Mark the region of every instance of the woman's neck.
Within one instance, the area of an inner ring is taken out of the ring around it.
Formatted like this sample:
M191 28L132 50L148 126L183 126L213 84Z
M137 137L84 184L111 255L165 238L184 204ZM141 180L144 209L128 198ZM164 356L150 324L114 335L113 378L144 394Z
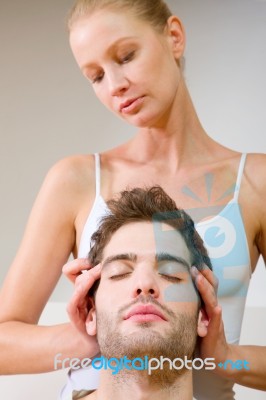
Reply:
M145 160L146 162L150 159L155 159L159 162L163 162L167 159L169 165L172 165L172 169L178 169L184 164L191 161L192 157L194 158L195 154L206 156L206 153L211 152L215 142L208 136L202 127L197 115L193 104L185 84L182 80L174 103L167 117L163 120L155 127L141 128L135 137L128 143L127 147L128 155L133 154L135 159L137 158Z

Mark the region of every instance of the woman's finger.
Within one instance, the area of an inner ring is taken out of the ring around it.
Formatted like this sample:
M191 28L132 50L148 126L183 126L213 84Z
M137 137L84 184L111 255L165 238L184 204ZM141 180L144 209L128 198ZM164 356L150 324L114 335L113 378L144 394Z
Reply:
M200 271L200 272L209 282L214 288L217 294L218 286L219 282L218 279L213 272L208 266L204 265L204 266Z
M67 306L67 312L71 321L76 327L76 328L82 332L85 332L85 323L88 313L88 307L89 303L88 292L89 290L98 279L100 279L101 271L101 264L98 264L97 266L87 271L76 279L75 286L75 290L71 299Z
M77 276L81 274L81 272L85 270L89 270L91 268L91 264L90 264L88 259L86 258L80 258L70 261L63 266L62 271L67 277L70 281L74 283L76 279Z
M208 325L208 336L209 340L213 340L214 343L218 342L217 341L218 335L220 331L221 327L222 319L222 310L220 306L216 306L213 311L211 320L210 321Z
M86 294L87 294L88 290L92 287L96 280L100 279L101 273L101 264L98 264L98 265L94 267L89 270L84 271L84 273L77 276L76 280L75 281L75 290L79 291L81 297Z
M207 314L209 318L211 318L215 308L218 304L217 296L216 293L216 289L202 273L197 270L198 271L195 271L195 267L193 267L192 275L193 277L198 290L204 303Z
M85 322L88 314L87 303L85 297L82 303L78 292L76 292L76 290L67 306L67 312L72 323L79 331L84 332L85 332Z

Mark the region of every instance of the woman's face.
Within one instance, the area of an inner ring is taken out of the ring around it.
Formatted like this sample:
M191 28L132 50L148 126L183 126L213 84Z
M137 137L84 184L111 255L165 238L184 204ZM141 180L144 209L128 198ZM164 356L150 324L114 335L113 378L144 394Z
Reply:
M172 34L179 27L182 34L177 18L171 29L167 27L163 33L158 33L150 24L139 19L128 12L120 13L104 10L93 12L93 14L76 22L70 34L70 44L75 58L84 76L90 81L97 96L104 105L117 115L133 125L141 127L152 127L162 125L169 114L177 95L177 91L180 79L180 70L177 63L183 52L183 43L178 34Z

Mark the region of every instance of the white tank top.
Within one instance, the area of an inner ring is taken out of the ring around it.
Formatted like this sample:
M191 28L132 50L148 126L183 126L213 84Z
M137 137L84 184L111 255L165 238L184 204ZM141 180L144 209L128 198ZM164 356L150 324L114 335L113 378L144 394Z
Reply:
M217 215L214 211L214 217L194 225L202 238L207 249L212 263L214 273L219 278L218 300L223 312L223 318L226 337L229 344L237 344L239 340L247 292L251 276L251 267L249 251L244 225L238 200L242 177L246 158L246 154L241 155L236 184L230 189L234 191L233 198ZM195 400L234 400L233 383L205 370L193 370L193 387ZM109 210L100 192L101 183L100 170L100 155L95 153L95 172L96 194L93 206L85 224L82 234L78 253L78 257L87 257L90 247L91 236L97 229L101 219ZM68 400L72 399L72 391L85 389L90 390L97 388L99 381L99 371L89 368L88 369L70 370L68 374L68 382L61 392L60 399ZM186 210L193 220L193 212L201 212L204 217L204 207L195 209ZM187 188L187 194L193 196L195 195ZM223 195L228 195L230 190Z

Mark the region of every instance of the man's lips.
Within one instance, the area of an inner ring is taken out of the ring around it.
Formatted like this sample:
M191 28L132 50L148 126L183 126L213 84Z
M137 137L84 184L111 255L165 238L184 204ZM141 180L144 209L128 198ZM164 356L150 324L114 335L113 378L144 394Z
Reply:
M124 315L124 320L129 320L142 322L143 321L157 321L161 320L167 321L167 320L163 313L157 309L157 308L152 305L138 305L129 310L125 316Z
M120 105L119 109L121 113L129 113L135 110L135 108L141 104L143 100L144 96L141 96L136 98L130 99L120 104Z

